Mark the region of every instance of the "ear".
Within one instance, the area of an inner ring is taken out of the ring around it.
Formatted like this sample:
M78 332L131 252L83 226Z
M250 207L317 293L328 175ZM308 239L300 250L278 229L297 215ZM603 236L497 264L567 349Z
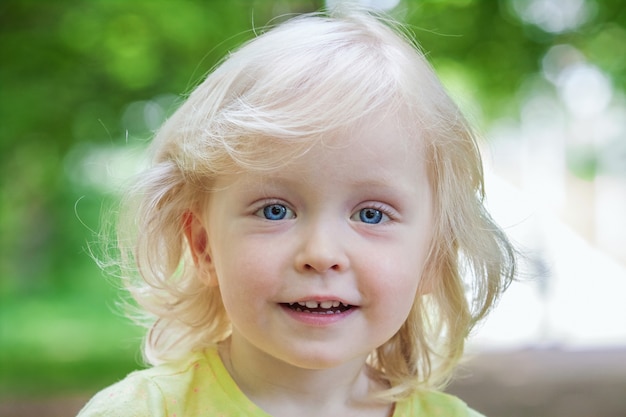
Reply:
M207 230L200 218L193 211L186 211L183 215L183 225L184 233L188 243L193 261L201 276L206 278L206 282L210 285L217 285L217 279L215 279L214 266L212 260L209 243Z

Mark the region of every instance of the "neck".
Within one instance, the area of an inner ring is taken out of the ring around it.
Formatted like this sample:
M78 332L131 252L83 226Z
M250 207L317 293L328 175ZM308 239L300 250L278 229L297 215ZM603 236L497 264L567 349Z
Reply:
M240 352L236 344L229 340L220 345L220 355L227 369L244 394L252 401L273 416L292 416L296 414L301 417L312 415L319 416L322 411L327 415L369 415L373 411L372 415L389 415L390 405L378 402L370 397L373 392L381 388L369 376L368 368L365 362L366 358L360 358L330 369L305 369L284 362L260 351L252 354L248 351Z

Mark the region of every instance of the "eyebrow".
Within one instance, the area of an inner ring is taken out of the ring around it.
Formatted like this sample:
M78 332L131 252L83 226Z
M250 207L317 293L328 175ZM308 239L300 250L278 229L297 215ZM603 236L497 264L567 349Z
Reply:
M415 181L410 183L399 183L397 179L390 176L388 178L372 177L373 178L360 179L349 184L351 188L364 190L371 189L372 191L381 192L385 191L404 194L419 189L421 182L419 178L415 178ZM300 179L289 176L282 175L281 173L276 174L272 173L271 174L255 175L248 178L248 185L252 187L263 186L292 187L297 188ZM427 186L427 184L422 185Z

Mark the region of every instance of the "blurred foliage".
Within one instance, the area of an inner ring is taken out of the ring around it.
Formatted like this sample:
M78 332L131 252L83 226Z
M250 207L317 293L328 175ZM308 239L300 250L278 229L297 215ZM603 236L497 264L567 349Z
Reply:
M0 4L0 368L0 396L68 389L94 389L122 376L136 365L139 332L114 313L115 286L105 279L85 250L90 241L98 240L99 214L115 200L115 193L94 185L109 169L87 159L94 150L130 147L148 140L152 132L179 101L228 51L254 35L254 31L277 17L322 9L323 1L217 0L54 0L3 0ZM514 11L515 0L492 2L473 0L405 0L396 13L400 19L406 20L446 84L463 100L481 125L500 117L514 117L518 112L520 86L541 71L541 58L552 45L571 44L611 77L616 89L626 88L626 8L621 0L588 1L589 18L575 30L552 34L521 20Z

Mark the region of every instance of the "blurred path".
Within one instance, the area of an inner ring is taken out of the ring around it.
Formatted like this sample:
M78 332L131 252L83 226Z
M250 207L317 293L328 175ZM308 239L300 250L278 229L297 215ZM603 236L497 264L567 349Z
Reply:
M461 397L474 408L490 417L626 417L626 347L617 349L588 351L571 351L555 349L537 349L518 351L484 353L474 358L459 372L461 378L450 386L449 391Z

